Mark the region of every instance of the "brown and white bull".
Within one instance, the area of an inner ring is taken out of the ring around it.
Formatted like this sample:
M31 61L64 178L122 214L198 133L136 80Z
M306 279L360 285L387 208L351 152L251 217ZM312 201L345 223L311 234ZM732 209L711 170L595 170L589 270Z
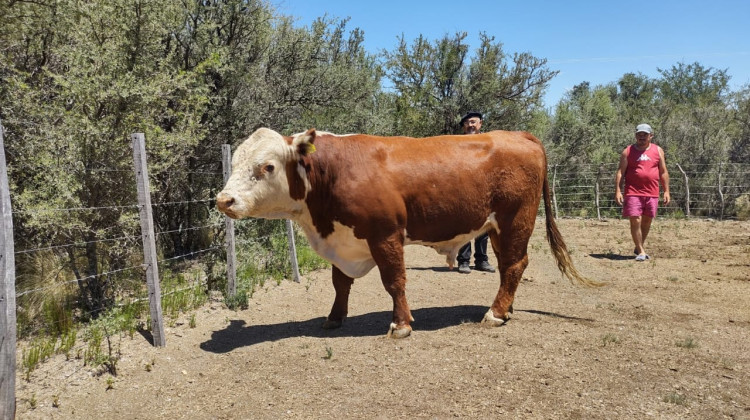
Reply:
M541 142L529 133L496 131L468 136L450 135L425 138L381 137L366 135L334 135L313 130L289 137L261 127L237 148L232 160L232 175L216 199L219 210L233 218L255 217L272 219L287 218L297 222L318 254L332 263L332 278L336 296L323 328L340 328L348 313L348 299L353 280L363 276L377 265L385 288L393 300L393 315L388 335L398 338L410 335L412 318L405 294L406 277L403 247L410 244L426 245L447 256L447 264L452 267L460 247L481 233L488 232L499 265L500 289L482 322L500 326L509 319L516 289L528 263L527 244L534 228L540 197L544 197L547 237L560 271L573 281L588 285L597 284L580 275L575 268L551 214L546 155Z

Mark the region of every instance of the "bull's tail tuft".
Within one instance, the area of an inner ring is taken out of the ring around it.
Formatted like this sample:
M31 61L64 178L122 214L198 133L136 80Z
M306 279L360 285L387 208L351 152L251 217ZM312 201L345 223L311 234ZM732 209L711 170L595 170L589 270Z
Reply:
M556 261L559 270L572 282L581 284L590 287L600 287L605 285L605 283L589 279L580 274L574 266L566 245L556 225L551 209L549 184L545 175L543 186L543 196L545 209L546 223L546 236Z

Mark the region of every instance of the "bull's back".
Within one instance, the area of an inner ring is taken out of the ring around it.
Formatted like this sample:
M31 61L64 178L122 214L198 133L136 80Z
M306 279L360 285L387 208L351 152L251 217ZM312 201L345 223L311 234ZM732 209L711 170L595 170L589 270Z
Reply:
M492 214L507 212L512 213L522 206L537 207L546 173L546 157L541 143L529 133L494 131L475 135L443 136L420 139L400 139L401 143L394 144L382 174L387 174L387 180L381 185L387 190L380 193L393 199L402 200L406 213L407 230L412 239L433 242L443 241L460 234L480 229Z
M541 176L546 174L546 156L541 142L532 135L524 132L493 131L474 135L451 135L421 138L356 135L324 139L318 150L324 153L325 167L330 172L336 172L336 188L341 194L386 197L390 199L397 195L417 206L422 205L450 206L450 197L459 197L468 201L476 196L503 195L507 197L528 195L528 191L541 191ZM323 186L330 187L326 181Z
M534 168L538 170L546 165L545 153L540 141L529 133L523 132L494 131L473 135L448 135L422 138L400 137L383 137L360 135L341 137L335 143L334 148L342 152L333 157L350 179L367 178L393 182L397 188L409 189L415 186L419 188L439 182L443 188L449 188L468 173L486 173L497 174L498 170L521 169L525 171Z
M323 136L316 140L316 151L307 161L312 189L306 199L313 223L323 238L333 232L335 221L352 228L358 238L405 228L411 242L436 243L454 240L460 236L483 229L493 213L512 213L522 206L537 207L545 175L546 159L540 142L529 133L495 131L473 135L440 136L427 138L381 137L362 135L341 136Z
M386 171L393 186L403 193L404 198L429 199L444 202L452 197L472 201L476 198L486 198L503 195L506 200L527 195L535 191L539 194L546 171L546 157L542 144L529 133L519 132L494 131L475 135L444 136L410 140L408 144L396 149Z

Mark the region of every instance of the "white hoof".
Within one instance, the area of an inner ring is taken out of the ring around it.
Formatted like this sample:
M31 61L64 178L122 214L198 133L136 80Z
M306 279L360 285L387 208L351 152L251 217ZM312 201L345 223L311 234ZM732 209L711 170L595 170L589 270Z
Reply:
M398 329L396 323L391 323L387 336L388 338L392 338L397 339L408 337L411 333L412 330L410 326L403 327Z
M489 309L480 323L493 327L498 327L504 325L510 318L509 314L507 314L505 319L495 317L491 309Z

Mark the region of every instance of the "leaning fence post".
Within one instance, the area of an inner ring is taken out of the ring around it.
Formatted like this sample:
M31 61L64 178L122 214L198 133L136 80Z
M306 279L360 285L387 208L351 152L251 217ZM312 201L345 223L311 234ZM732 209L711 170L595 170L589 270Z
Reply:
M291 220L287 219L286 221L287 227L287 232L289 243L290 255L294 281L298 283L300 282L300 277L298 263L297 259L293 225Z
M0 420L7 420L15 418L16 405L15 398L16 352L16 307L15 284L15 268L12 215L3 138L3 127L0 122L0 263L0 402Z
M153 340L153 346L162 347L166 345L163 325L163 318L161 304L161 296L158 271L157 256L150 192L145 145L145 138L143 133L135 133L131 135L136 179L139 203L144 260L144 264L148 288Z
M680 171L683 175L685 187L685 196L686 194L685 203L686 217L690 217L690 197L689 182L688 177L686 173L680 165L679 163L675 163Z
M236 258L234 221L235 220L225 215L225 241L227 257L227 293L230 297L236 295ZM222 144L222 167L223 179L225 186L231 175L231 145L227 144Z

